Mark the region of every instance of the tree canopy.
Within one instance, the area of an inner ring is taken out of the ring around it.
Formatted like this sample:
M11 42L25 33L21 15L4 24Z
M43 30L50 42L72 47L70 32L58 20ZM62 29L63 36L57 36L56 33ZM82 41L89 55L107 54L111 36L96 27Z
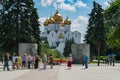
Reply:
M103 47L105 43L105 38L106 40L105 35L105 29L104 24L103 11L102 6L97 3L94 1L93 4L93 8L90 14L89 13L90 18L89 19L89 23L87 28L88 30L87 29L87 34L85 36L85 41L91 45L92 48L93 46L93 48L90 49L94 49L94 47L97 49L98 57L98 67L99 65L99 61L100 51L102 48L102 52L104 48Z
M69 53L70 55L72 51L71 48L72 43L74 43L73 39L71 40L66 40L65 45L64 51L63 54L66 58L67 57L69 56Z
M119 46L120 48L120 0L115 0L111 2L109 7L104 11L105 23L106 30L107 34L106 33L107 39L107 41L106 42L109 48L119 48L120 50Z
M19 43L37 43L39 44L38 47L41 48L39 47L40 45L40 31L39 27L40 25L38 20L39 18L37 13L37 9L35 7L34 9L34 4L33 0L4 0L3 5L2 23L2 26L0 26L0 48L4 53L5 51L12 52L18 52L18 49Z

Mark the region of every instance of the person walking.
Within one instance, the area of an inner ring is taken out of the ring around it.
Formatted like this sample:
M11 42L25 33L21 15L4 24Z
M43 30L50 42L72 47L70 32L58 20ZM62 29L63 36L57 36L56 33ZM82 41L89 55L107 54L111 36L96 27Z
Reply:
M36 55L35 58L35 64L34 68L36 69L39 68L39 63L40 59L38 55Z
M15 66L18 70L17 59L17 54L15 53L13 53L12 60L13 66L13 70L15 70Z
M20 54L18 52L17 63L18 69L21 69L22 60Z
M31 67L31 62L32 58L30 54L28 53L26 58L28 69L32 68Z
M31 62L32 68L34 68L35 62L35 56L33 54Z
M73 60L72 55L73 54L69 54L67 66L68 66L68 69L71 69Z
M50 66L51 64L51 70L53 67L53 57L54 56L50 55L49 60Z
M88 57L86 53L85 53L84 57L84 61L85 69L89 68L88 67Z
M43 53L43 57L42 60L44 67L43 69L46 69L47 63L47 57L45 53Z
M5 53L4 58L4 64L3 69L5 72L5 67L7 67L7 71L11 71L9 69L9 57L8 53Z
M115 56L112 56L112 61L114 67L115 65Z
M24 53L24 55L22 57L22 69L25 69L26 67L26 53Z

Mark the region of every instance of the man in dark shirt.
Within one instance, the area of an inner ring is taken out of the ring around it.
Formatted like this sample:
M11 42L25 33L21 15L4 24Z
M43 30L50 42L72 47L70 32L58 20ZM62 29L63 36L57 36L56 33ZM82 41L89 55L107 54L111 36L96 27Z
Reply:
M4 58L4 65L3 69L5 72L5 67L7 67L7 71L9 71L9 61L8 63L9 59L8 53L5 53Z
M84 59L85 69L89 68L88 67L88 57L86 53L85 52Z

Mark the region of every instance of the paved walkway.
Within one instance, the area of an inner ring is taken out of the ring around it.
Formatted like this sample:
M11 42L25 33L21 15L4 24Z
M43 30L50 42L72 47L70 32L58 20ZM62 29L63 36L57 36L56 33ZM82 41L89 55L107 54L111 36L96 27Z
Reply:
M70 70L69 71L64 63L63 65L59 66L54 66L54 68L52 69L50 69L50 65L49 67L48 65L46 70L42 70L42 66L40 66L40 69L23 70L7 71L2 71L4 70L0 69L0 80L120 80L120 64L116 64L116 66L112 67L114 66L109 66L101 64L99 67L97 65L93 64L89 64L89 68L87 69L83 69L85 68L81 65L73 65L72 69Z

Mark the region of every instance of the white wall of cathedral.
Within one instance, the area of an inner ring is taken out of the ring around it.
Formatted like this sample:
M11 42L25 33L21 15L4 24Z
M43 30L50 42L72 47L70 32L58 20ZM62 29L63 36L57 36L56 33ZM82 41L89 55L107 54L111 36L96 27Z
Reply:
M62 42L64 42L64 40L65 39L61 38L59 40L60 44Z
M57 31L60 30L60 24L58 23L56 24L55 25Z
M48 29L47 27L48 31L49 31L53 30L52 29L53 24L48 24Z
M64 37L62 40L64 43L65 41L65 32L61 31L58 31L57 34L57 41L60 42L62 41L60 39L59 36L61 32Z
M70 25L65 25L65 31L70 31Z
M48 26L44 26L45 31L47 31L48 30Z
M61 26L60 27L60 31L65 31L65 27Z
M62 55L64 50L65 45L65 44L66 43L62 42L58 45L59 46L55 48L58 50Z
M48 27L47 30L49 31L50 30L49 25L48 23Z
M56 32L54 31L50 31L50 33L48 35L47 39L50 46L50 47L57 46L56 41L57 35L56 37Z
M49 24L49 31L52 31L54 27L54 24Z
M49 25L44 27L45 29L46 30L42 33L42 37L47 37L48 42L51 48L52 47L55 46L53 47L57 46L56 42L60 42L61 43L66 41L67 40L71 40L73 38L75 43L78 44L82 43L81 42L81 33L80 33L77 31L71 32L70 29L70 25L66 25L63 27L59 24L61 23L58 23L54 24L47 24ZM63 38L59 38L60 33L63 33L61 34L65 37ZM48 35L47 32L47 31L50 31ZM57 32L58 33L55 32L56 30ZM66 34L65 32L66 30Z
M74 31L73 33L73 37L74 41L76 44L80 44L81 42L81 33L77 32L79 31Z
M73 32L69 31L65 33L67 34L66 35L65 39L67 40L71 40L72 38L72 33Z
M58 29L55 23L54 25L54 30L58 30Z
M53 31L54 30L59 31L63 30L61 31L65 31L65 28L61 28L61 26L58 22L57 24L47 24L49 25L44 27L46 31Z

